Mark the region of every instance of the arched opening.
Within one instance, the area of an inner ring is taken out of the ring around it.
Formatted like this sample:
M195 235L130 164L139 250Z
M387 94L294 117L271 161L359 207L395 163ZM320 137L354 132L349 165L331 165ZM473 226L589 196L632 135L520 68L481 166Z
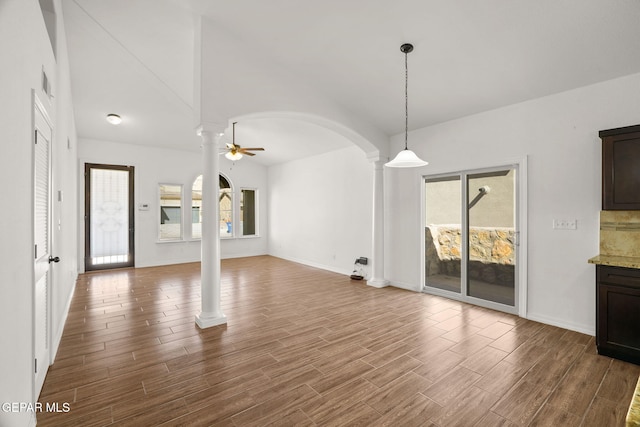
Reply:
M278 151L279 156L285 161L290 160L294 156L301 157L318 154L347 146L355 146L360 148L368 159L377 160L383 151L386 156L387 142L376 141L377 145L364 136L345 125L317 115L287 111L268 111L237 116L230 120L224 136L225 142L231 141L231 123L238 122L236 129L236 143L245 146L265 145L270 142L271 147L265 147L267 152L258 154L257 160L262 156L269 157L274 150ZM383 144L382 151L379 146Z

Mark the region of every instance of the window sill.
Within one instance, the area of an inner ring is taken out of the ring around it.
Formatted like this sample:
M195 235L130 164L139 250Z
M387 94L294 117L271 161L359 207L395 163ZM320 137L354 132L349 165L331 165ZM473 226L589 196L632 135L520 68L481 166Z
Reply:
M186 243L187 241L183 239L174 239L170 240L166 239L168 240L156 240L156 244L176 243Z
M203 240L200 238L192 238L188 239L184 239L162 240L156 240L156 244L179 243L185 243L200 242ZM262 237L259 235L252 235L248 236L220 236L220 240L235 240L252 239L256 239Z

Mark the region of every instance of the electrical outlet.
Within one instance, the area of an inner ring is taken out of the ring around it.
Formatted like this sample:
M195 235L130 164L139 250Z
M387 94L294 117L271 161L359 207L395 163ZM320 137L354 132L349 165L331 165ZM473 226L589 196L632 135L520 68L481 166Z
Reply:
M553 222L553 229L566 230L576 230L577 228L577 220L575 219L554 219Z

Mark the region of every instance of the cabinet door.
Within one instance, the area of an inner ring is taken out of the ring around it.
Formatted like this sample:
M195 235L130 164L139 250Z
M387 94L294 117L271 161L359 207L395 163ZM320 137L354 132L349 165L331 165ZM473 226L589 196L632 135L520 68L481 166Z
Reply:
M597 285L596 342L599 354L605 355L640 364L640 270L602 266L597 266Z
M599 325L604 341L608 345L634 348L640 351L640 290L612 285L600 285L599 290L601 301L601 324Z
M629 133L607 136L603 138L602 201L604 210L640 210L640 132Z

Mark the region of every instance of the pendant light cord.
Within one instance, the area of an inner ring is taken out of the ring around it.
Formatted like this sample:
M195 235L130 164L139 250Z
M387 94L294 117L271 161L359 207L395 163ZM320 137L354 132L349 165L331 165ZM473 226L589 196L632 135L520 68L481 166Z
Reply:
M408 140L408 52L404 52L405 54L405 150L409 149L408 148L407 142Z

